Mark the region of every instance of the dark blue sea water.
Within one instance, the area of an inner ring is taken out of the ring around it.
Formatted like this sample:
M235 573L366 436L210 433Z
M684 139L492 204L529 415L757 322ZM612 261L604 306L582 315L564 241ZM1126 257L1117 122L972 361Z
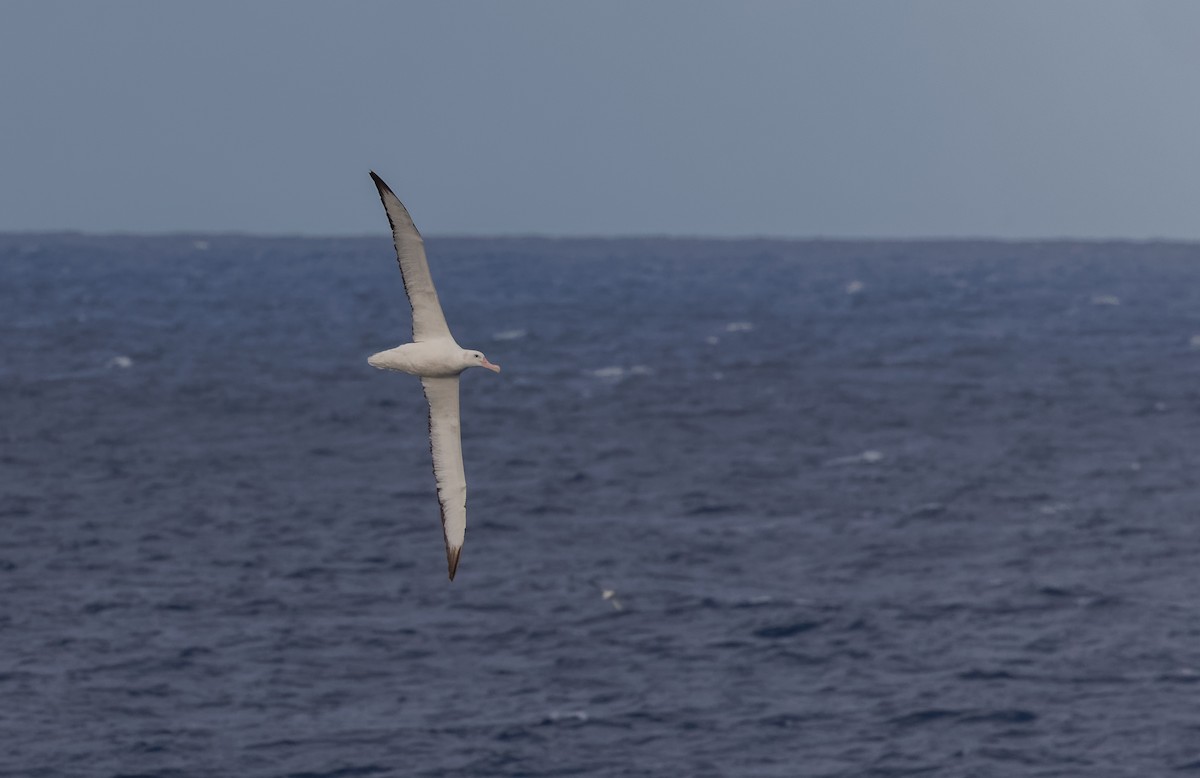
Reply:
M458 580L448 583L418 380L368 368L367 355L407 340L408 311L388 240L0 236L0 776L1151 776L1200 771L1200 337L1200 246L1172 244L429 240L430 262L455 336L505 368L464 375L462 408L470 519Z

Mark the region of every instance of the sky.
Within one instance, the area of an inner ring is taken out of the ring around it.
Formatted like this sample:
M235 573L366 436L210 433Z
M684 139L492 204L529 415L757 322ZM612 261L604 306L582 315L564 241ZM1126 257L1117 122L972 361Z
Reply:
M237 232L273 235L372 235L387 232L368 169L389 181L426 235L656 235L884 238L934 237L1200 239L1200 4L1185 0L1132 2L1101 0L843 0L820 2L706 2L702 0L443 2L84 2L9 0L0 5L0 231Z

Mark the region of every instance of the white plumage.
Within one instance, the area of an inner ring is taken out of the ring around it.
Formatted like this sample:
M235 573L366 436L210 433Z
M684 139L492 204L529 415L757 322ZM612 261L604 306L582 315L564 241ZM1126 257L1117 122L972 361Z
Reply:
M466 513L466 482L461 447L459 393L459 375L469 367L484 367L499 373L500 367L489 362L481 352L463 349L454 340L447 325L429 270L422 239L405 207L383 180L371 172L391 226L398 260L412 311L413 342L372 355L368 361L374 367L420 375L429 407L429 431L434 473L437 485L450 579L454 580L465 535Z

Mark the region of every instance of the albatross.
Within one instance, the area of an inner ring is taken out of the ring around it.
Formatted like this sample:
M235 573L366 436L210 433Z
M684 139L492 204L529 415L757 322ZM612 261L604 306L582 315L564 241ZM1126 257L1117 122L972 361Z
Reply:
M461 348L453 338L446 322L428 267L423 240L405 207L385 182L372 171L370 175L375 184L391 227L398 261L412 312L413 341L372 355L367 362L375 368L404 372L420 377L429 408L429 435L450 579L454 580L465 535L466 515L466 484L460 433L459 377L467 368L480 367L500 373L500 367L490 362L480 351Z

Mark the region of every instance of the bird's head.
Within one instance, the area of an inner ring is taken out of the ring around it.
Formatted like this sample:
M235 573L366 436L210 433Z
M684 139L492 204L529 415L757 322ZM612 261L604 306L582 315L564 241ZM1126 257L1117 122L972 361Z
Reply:
M499 373L501 369L498 365L491 363L481 352L472 350L464 350L463 354L464 368L475 367L483 367Z

